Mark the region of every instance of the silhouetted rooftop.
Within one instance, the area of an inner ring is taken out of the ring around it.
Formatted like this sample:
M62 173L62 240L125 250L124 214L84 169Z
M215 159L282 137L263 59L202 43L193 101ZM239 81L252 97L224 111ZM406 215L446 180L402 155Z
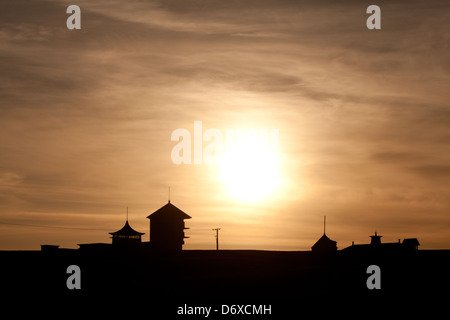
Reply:
M144 233L139 232L135 230L129 225L128 220L127 220L124 226L119 230L115 232L112 232L109 234L114 235L123 235L128 236L139 235L143 235Z
M163 215L169 217L174 217L184 219L190 219L191 217L181 210L169 202L168 203L148 216L146 217L149 219Z
M417 238L405 238L403 241L403 245L414 246L419 246L420 244Z
M375 236L371 236L371 244L356 244L352 243L352 245L348 247L343 249L342 251L347 252L364 252L383 251L407 249L413 249L417 250L420 244L417 238L410 238L404 239L402 243L398 239L398 242L385 243L381 243L381 237L375 232Z
M324 233L322 237L312 246L312 250L314 251L317 250L321 250L325 249L327 250L332 249L336 250L337 246L337 242L327 237L325 233Z

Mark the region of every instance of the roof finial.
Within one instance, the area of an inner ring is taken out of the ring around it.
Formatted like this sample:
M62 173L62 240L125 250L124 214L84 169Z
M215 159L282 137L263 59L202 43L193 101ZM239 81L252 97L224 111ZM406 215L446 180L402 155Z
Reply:
M326 232L325 233L326 229L326 216L324 216L324 236Z
M168 197L168 203L170 203L170 187L169 185L169 189L168 192L169 190Z
M127 223L128 221L128 206L125 208L127 208L126 219Z

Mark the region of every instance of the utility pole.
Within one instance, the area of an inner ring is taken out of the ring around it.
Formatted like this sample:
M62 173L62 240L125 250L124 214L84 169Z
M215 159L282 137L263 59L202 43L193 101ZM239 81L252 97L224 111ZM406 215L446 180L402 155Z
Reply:
M219 232L220 228L214 228L216 229L212 229L212 230L216 231L216 237L215 235L216 239L216 250L219 250Z

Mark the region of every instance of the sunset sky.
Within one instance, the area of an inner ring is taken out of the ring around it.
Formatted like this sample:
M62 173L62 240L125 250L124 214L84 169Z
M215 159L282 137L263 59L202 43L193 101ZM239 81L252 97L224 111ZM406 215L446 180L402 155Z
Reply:
M323 233L323 216L327 216L327 234L341 249L354 243L368 243L376 230L384 242L395 242L402 238L418 237L422 249L450 248L450 3L446 0L418 1L186 0L149 1L127 0L99 0L49 1L1 0L0 9L0 249L38 249L42 243L77 249L79 243L112 242L108 233L119 230L125 222L127 205L130 225L149 239L149 222L145 217L167 203L169 185L171 189L171 202L193 218L186 221L186 249L215 249L214 228L220 228L220 247L228 249L308 250ZM174 164L170 156L177 142L171 141L173 131L182 127L194 135L194 121L202 121L203 133L207 130L248 129L279 130L277 185L261 197L254 199L244 191L273 183L264 164L265 156L244 155L246 168L236 164L225 172L229 178L235 168L241 180L226 184L220 164ZM66 7L73 3L81 7L81 30L66 29ZM381 7L381 30L366 29L366 8L373 3ZM260 180L253 185L244 179L251 168Z

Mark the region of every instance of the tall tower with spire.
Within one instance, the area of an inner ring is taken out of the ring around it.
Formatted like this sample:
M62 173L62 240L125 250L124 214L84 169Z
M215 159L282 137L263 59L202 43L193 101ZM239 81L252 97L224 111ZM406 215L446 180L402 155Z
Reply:
M147 217L150 221L150 245L153 251L181 251L184 243L184 239L189 237L185 237L184 230L186 229L184 221L186 219L190 219L191 217L171 203L169 198L168 203L148 216Z

